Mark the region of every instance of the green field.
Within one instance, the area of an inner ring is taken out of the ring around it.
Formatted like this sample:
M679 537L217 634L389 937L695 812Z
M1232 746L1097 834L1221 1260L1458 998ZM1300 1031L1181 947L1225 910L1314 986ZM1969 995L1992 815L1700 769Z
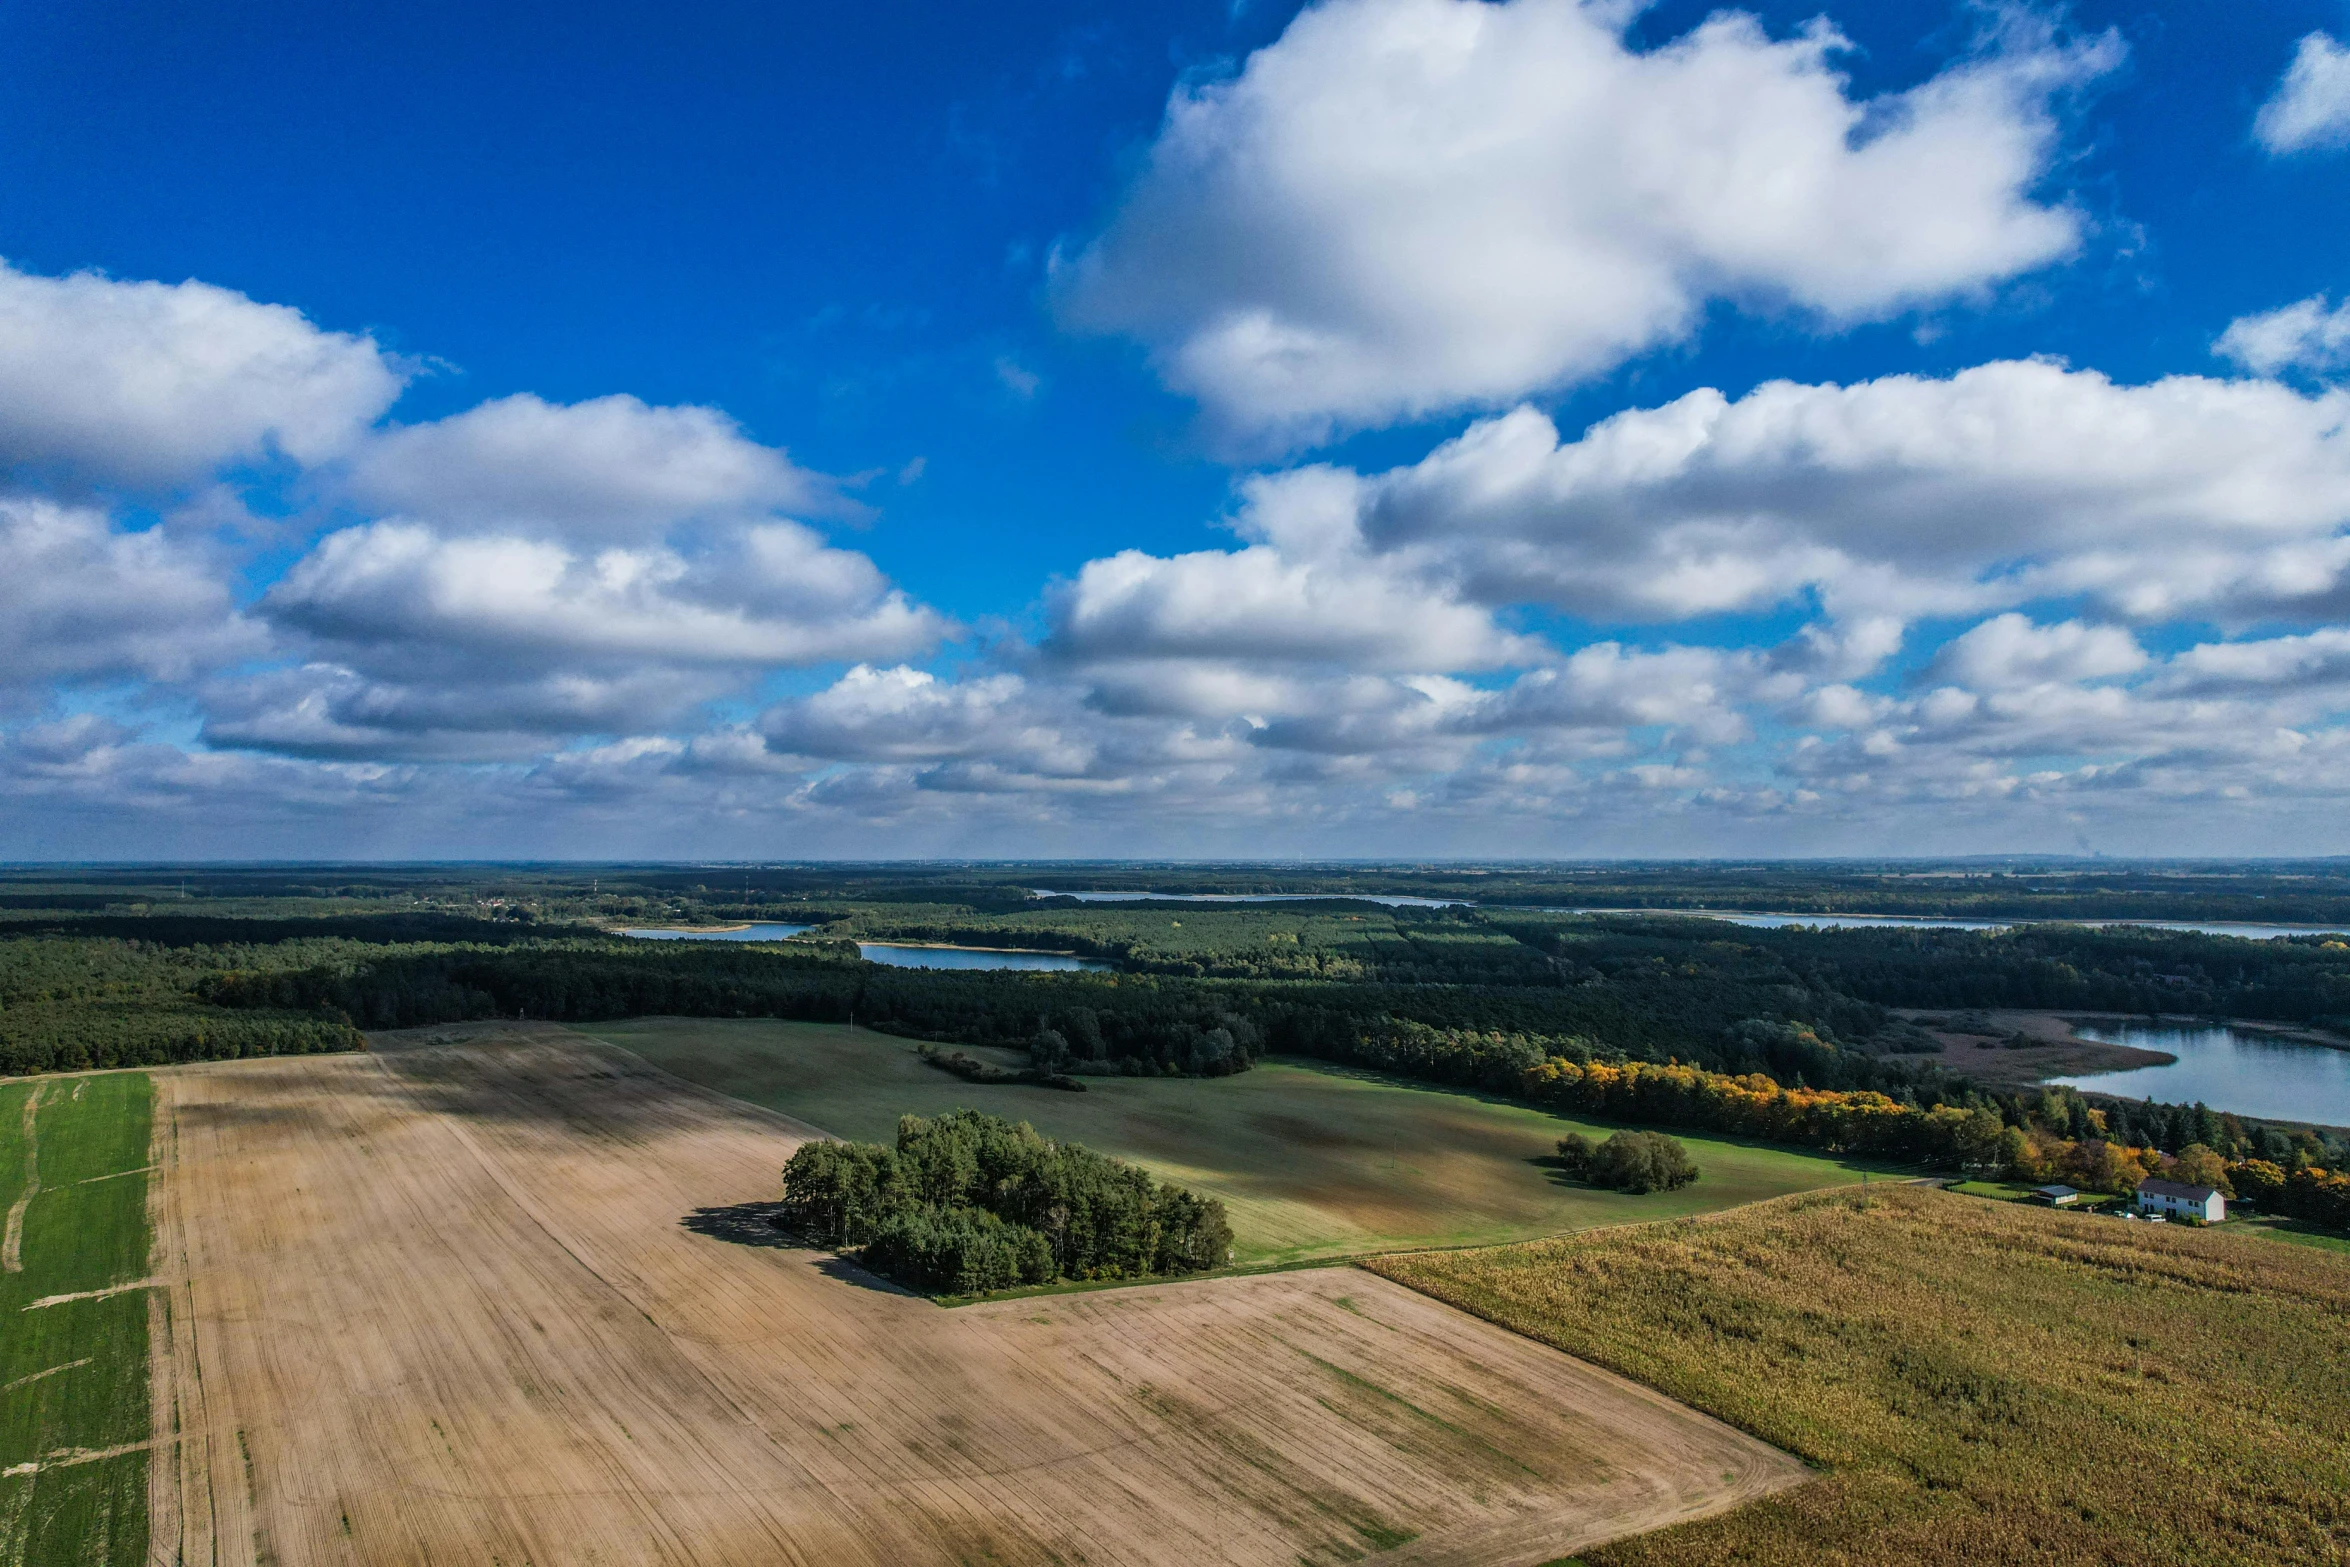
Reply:
M2227 1231L2130 1224L1905 1186L1793 1198L1711 1218L1503 1248L1373 1259L1373 1270L1682 1399L1821 1467L1821 1479L1724 1515L1586 1552L1591 1567L1788 1567L1821 1562L1977 1567L1981 1564L2338 1564L2350 1559L2350 1340L2350 1259L2310 1249L2251 1242Z
M2328 1231L2302 1220L2283 1217L2247 1216L2230 1219L2222 1233L2234 1233L2350 1255L2350 1237Z
M1546 1163L1565 1130L1601 1137L1616 1128L1499 1101L1311 1063L1273 1060L1236 1076L1210 1079L1089 1078L1083 1095L1037 1087L972 1085L922 1063L910 1042L844 1026L755 1020L640 1019L583 1028L687 1080L790 1115L852 1140L889 1141L898 1116L967 1106L1031 1123L1049 1136L1075 1140L1224 1201L1235 1229L1237 1261L1257 1266L1409 1247L1495 1243L1601 1225L1705 1211L1860 1178L1862 1166L1818 1155L1694 1134L1682 1134L1704 1175L1680 1192L1636 1197L1570 1184Z
M137 1562L145 1557L151 1404L147 1290L88 1296L147 1276L151 1243L146 1208L152 1085L144 1074L116 1073L0 1085L0 1201L7 1202L19 1245L12 1255L0 1239L0 1563L17 1564ZM45 1306L35 1303L53 1296L85 1296ZM31 1133L27 1136L27 1103L36 1094Z

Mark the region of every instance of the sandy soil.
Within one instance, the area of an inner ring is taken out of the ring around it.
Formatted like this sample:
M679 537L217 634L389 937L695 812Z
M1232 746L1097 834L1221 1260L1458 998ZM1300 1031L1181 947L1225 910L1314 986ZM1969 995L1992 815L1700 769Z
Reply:
M1329 1270L1008 1301L950 1312L898 1292L832 1257L786 1245L761 1220L781 1163L808 1129L673 1080L621 1051L548 1027L453 1042L408 1037L375 1054L221 1064L156 1072L158 1304L154 1562L510 1563L1338 1562L1382 1548L1393 1562L1533 1563L1799 1482L1796 1461L1653 1393L1365 1273Z

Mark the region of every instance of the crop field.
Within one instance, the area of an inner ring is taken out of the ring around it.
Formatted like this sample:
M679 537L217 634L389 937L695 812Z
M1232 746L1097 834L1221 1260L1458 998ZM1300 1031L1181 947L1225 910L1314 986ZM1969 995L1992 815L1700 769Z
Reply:
M1083 1095L1022 1085L975 1085L924 1064L908 1041L842 1026L754 1020L642 1019L583 1027L696 1084L778 1111L847 1139L887 1141L900 1113L932 1114L964 1105L1032 1123L1047 1135L1075 1140L1224 1201L1234 1224L1238 1262L1279 1263L1405 1247L1496 1243L1600 1225L1703 1211L1860 1179L1861 1166L1814 1154L1680 1132L1704 1173L1696 1186L1638 1197L1571 1184L1547 1163L1564 1131L1604 1137L1613 1127L1507 1102L1305 1062L1271 1061L1236 1076L1205 1079L1088 1078Z
M9 1205L0 1241L0 1563L21 1564L136 1562L145 1558L151 1427L149 1359L151 1291L138 1286L148 1275L150 1233L147 1212L151 1089L144 1074L121 1073L22 1081L0 1086L0 1194Z
M1708 1219L1493 1250L1378 1259L1376 1271L1668 1392L1810 1460L1827 1472L1813 1484L1707 1520L1585 1553L1592 1567L1657 1564L1899 1562L1925 1567L1980 1563L2337 1564L2350 1559L2350 1339L2350 1257L2218 1231L2146 1226L1902 1187L1794 1198Z
M375 1053L208 1064L157 1073L158 1268L175 1304L158 1371L183 1440L154 1476L154 1559L238 1563L1186 1563L1535 1563L1801 1482L1807 1471L1784 1454L1640 1387L1356 1269L1292 1272L942 1308L784 1240L766 1223L782 1162L811 1129L655 1071L628 1054L557 1028L510 1027L375 1038Z

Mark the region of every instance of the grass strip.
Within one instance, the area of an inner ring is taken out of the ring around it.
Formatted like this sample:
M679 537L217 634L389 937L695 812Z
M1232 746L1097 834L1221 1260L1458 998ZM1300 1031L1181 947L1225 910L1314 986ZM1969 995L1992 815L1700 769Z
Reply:
M0 1268L0 1565L142 1561L146 1553L150 1420L146 1278L151 1241L146 1206L152 1084L143 1073L111 1073L0 1086L0 1193L12 1206L10 1268Z

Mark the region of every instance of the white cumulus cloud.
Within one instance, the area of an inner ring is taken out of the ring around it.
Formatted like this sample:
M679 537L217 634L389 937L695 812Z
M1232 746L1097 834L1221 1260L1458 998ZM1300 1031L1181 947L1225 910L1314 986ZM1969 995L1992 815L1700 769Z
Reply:
M2071 254L2081 239L2079 216L2036 195L2058 137L2053 94L2111 68L2121 53L2112 37L2065 45L2026 20L2012 20L1999 41L1902 95L1856 102L1831 63L1845 43L1825 22L1774 40L1753 17L1727 11L1652 52L1627 46L1625 6L1572 0L1329 0L1306 11L1232 79L1177 90L1145 167L1106 232L1058 271L1059 299L1072 324L1141 338L1167 381L1235 428L1296 438L1459 406L1495 403L1589 375L1692 331L1708 299L1730 298L1849 324L1978 290Z
M2350 145L2350 50L2324 32L2312 32L2300 40L2294 57L2275 90L2256 115L2255 138L2271 153L2281 155Z
M79 683L117 679L183 680L212 666L261 652L267 641L262 627L238 613L215 564L159 529L124 531L99 512L38 499L0 497L0 690L11 702L40 698L52 682Z
M1946 645L1936 660L1938 672L1971 687L1998 689L2053 683L2075 683L2135 673L2146 666L2148 657L2127 629L2068 621L2042 627L2012 611L1983 622Z
M2273 383L2177 376L2135 387L2042 360L1986 364L1943 379L1899 375L1847 386L1769 383L1734 401L1711 389L1602 421L1571 442L1531 408L1479 423L1420 462L1366 480L1358 525L1370 550L1455 579L1473 603L1541 602L1597 618L1673 619L1783 604L1815 591L1840 618L1960 613L2066 594L2090 594L2131 618L2336 612L2350 577L2350 397L2302 394Z
M2215 352L2260 375L2269 376L2291 368L2322 374L2350 366L2350 299L2330 310L2324 295L2316 295L2272 311L2241 317L2231 323L2214 345Z
M55 278L24 273L0 261L0 462L89 483L165 488L200 481L225 464L265 458L273 449L303 464L318 463L347 450L399 396L406 374L367 337L320 330L297 311L201 282L121 282L90 272Z
M835 549L798 523L776 522L743 530L709 552L692 554L664 546L579 549L557 541L499 536L448 538L417 524L386 522L338 531L294 567L263 601L274 617L328 641L364 647L403 643L426 655L455 652L529 660L580 657L720 665L772 665L897 654L925 647L946 629L941 618L907 601L862 554Z
M653 407L624 394L563 406L519 394L488 402L446 419L387 431L369 441L353 462L349 486L353 502L377 510L430 519L443 526L554 531L573 539L658 532L683 522L803 509L829 500L827 483L792 464L782 451L751 441L723 412L699 406Z

